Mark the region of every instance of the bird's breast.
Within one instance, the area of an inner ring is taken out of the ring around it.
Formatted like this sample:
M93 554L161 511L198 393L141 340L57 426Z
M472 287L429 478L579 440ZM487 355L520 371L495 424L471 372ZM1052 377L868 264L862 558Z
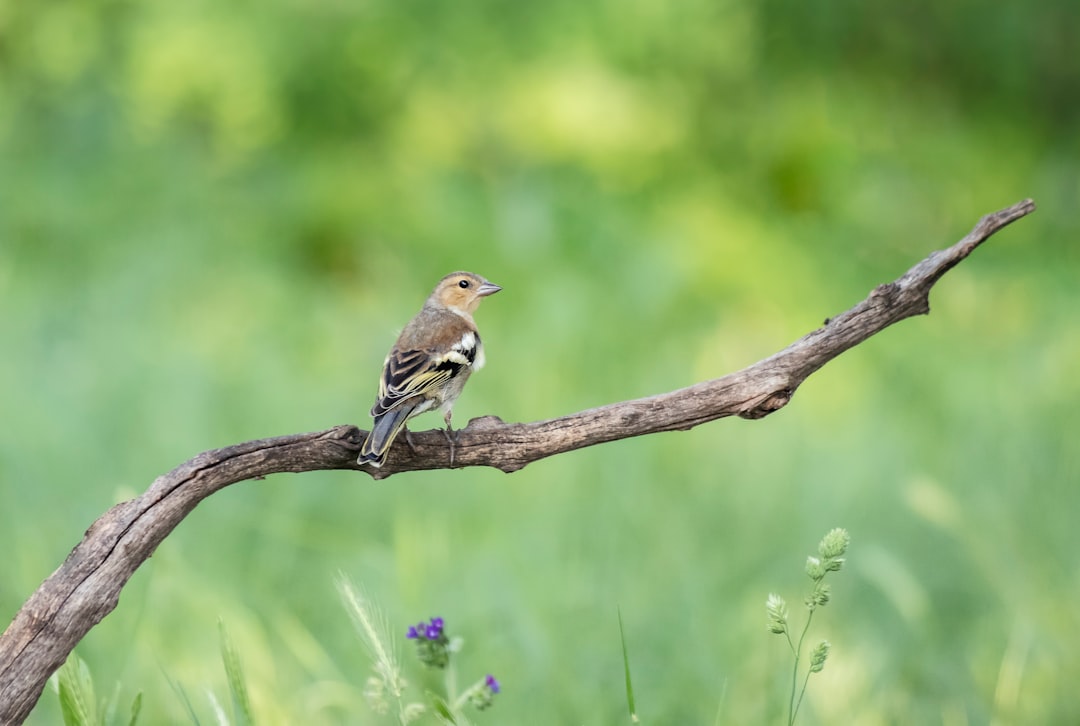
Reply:
M477 340L473 362L471 366L472 370L478 370L484 366L486 362L483 346L478 337Z

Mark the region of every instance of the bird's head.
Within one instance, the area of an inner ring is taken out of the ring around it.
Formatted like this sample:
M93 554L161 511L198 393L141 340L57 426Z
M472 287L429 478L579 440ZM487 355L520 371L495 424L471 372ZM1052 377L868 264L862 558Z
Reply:
M482 298L497 292L503 288L473 273L465 272L455 272L443 278L432 294L432 298L441 304L471 314L476 310Z

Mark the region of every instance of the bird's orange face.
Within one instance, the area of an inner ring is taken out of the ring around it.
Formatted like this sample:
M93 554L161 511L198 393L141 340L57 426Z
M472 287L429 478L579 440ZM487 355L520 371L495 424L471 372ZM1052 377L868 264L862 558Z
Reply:
M456 308L470 314L476 310L482 298L498 292L502 288L477 275L465 272L457 272L442 279L436 289L436 293L441 303L449 307Z

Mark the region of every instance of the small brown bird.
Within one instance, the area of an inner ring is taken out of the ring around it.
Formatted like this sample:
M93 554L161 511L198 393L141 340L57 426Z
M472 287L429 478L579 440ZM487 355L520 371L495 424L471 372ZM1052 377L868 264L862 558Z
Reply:
M384 464L391 444L412 417L436 408L444 412L452 466L454 457L454 442L451 425L452 408L470 374L484 365L484 354L479 334L472 315L483 298L499 291L501 287L469 272L455 272L443 278L425 302L421 310L404 328L385 361L376 402L371 411L374 421L373 428L361 448L358 463L379 467Z

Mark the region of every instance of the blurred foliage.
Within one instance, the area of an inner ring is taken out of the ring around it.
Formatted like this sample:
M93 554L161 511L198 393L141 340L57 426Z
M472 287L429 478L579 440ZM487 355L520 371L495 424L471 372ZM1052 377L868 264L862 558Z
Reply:
M1072 41L1080 12L1069 0L801 4L779 0L478 2L57 0L38 4L0 0L0 544L7 554L0 583L0 615L12 614L102 511L202 449L350 421L364 426L385 349L440 275L473 268L506 288L478 312L490 362L458 403L456 421L487 413L527 421L675 388L736 369L773 352L966 232L980 215L1031 195L1041 209L988 243L935 289L933 315L889 330L816 373L786 410L759 423L725 421L683 433L620 442L539 462L512 476L474 470L403 475L377 485L354 473L322 473L236 485L196 510L128 584L117 608L79 647L104 693L118 683L121 704L140 693L146 723L188 720L170 682L182 683L204 718L212 711L201 693L226 691L213 622L229 622L255 717L265 723L374 723L361 694L368 666L333 589L339 569L366 585L402 625L436 611L472 634L464 669L497 673L505 689L488 719L503 723L621 723L626 707L616 606L634 662L636 707L647 723L757 723L782 719L785 661L765 632L761 606L769 589L790 589L789 560L829 527L845 526L861 545L843 584L844 619L826 620L834 651L801 712L805 723L1072 723L1080 721L1075 647L1080 570L1073 525L1079 501L1077 308L1080 78ZM30 723L59 723L59 706L46 697Z

